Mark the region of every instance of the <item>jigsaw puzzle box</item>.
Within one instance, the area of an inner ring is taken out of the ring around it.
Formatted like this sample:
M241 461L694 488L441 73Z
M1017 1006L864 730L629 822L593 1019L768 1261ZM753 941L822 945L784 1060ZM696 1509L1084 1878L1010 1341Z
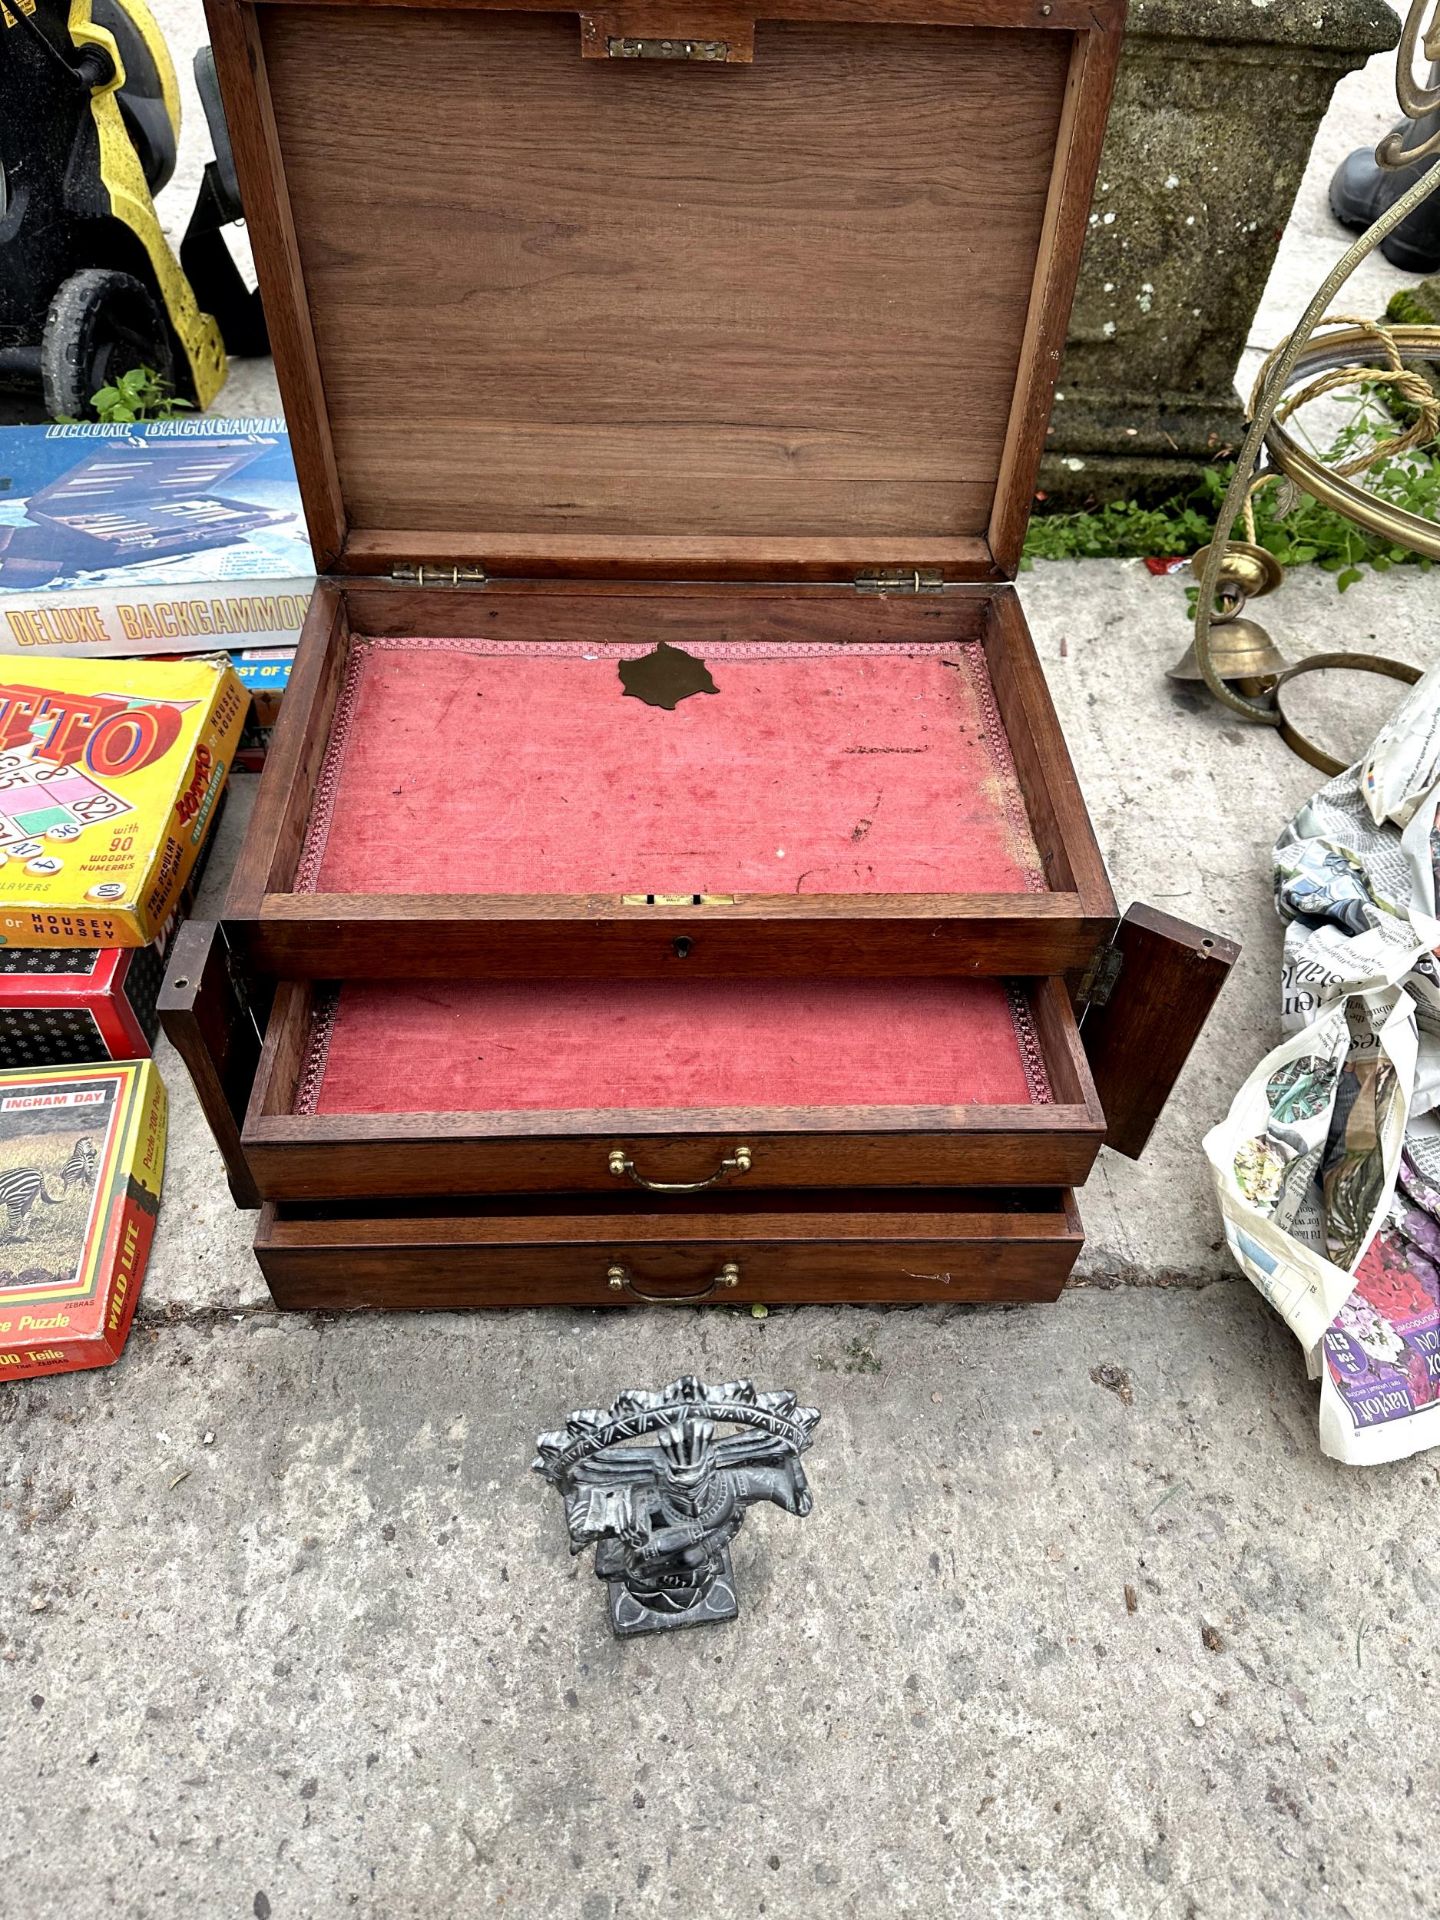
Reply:
M90 661L38 658L12 662L13 672L0 671L0 945L39 948L138 947L156 939L198 860L234 759L249 700L226 658L171 661Z
M40 1068L0 1073L0 1383L112 1364L120 1356L133 1317L158 1215L166 1139L166 1096L159 1073L151 1061Z
M295 648L287 647L254 649L232 652L231 662L251 701L249 718L235 757L235 766L257 773L263 769L273 730L279 716L281 701L293 665Z
M106 657L193 652L295 642L313 582L313 567L287 435L280 419L267 417L243 420L207 418L113 425L86 423L0 428L0 652Z

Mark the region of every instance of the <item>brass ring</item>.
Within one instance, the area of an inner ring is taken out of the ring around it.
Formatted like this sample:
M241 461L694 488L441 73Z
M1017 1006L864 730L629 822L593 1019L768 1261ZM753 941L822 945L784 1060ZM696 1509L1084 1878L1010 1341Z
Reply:
M1284 572L1280 562L1268 549L1249 542L1230 539L1225 544L1217 587L1217 600L1239 600L1231 609L1231 617L1242 609L1247 598L1260 598L1276 590L1283 582ZM1197 580L1203 579L1211 548L1207 545L1195 553L1190 560L1190 570Z
M639 1187L650 1192L682 1194L700 1191L723 1179L728 1173L747 1174L752 1164L751 1149L743 1145L737 1147L732 1155L725 1157L711 1175L693 1182L665 1182L648 1179L638 1173L632 1160L619 1148L610 1151L607 1171L616 1178L628 1178Z
M1422 669L1377 655L1338 653L1323 653L1308 657L1278 676L1273 691L1274 708L1279 715L1278 727L1281 739L1299 756L1327 775L1334 775L1344 771L1349 762L1339 760L1316 746L1285 717L1280 698L1281 689L1289 682L1304 674L1328 669L1362 671L1387 677L1412 685L1422 678Z
M1309 496L1384 540L1440 561L1440 525L1383 499L1351 481L1301 447L1283 423L1272 423L1264 439L1271 464ZM1286 388L1302 376L1350 364L1358 351L1373 352L1375 340L1360 327L1334 328L1306 346L1291 369ZM1402 362L1434 360L1440 335L1435 327L1398 326L1388 329Z
M738 1263L728 1261L715 1276L699 1291L687 1294L649 1293L638 1287L625 1267L618 1263L610 1266L607 1272L607 1283L611 1291L627 1292L640 1301L650 1304L692 1304L705 1300L718 1290L733 1288L739 1284L740 1270Z

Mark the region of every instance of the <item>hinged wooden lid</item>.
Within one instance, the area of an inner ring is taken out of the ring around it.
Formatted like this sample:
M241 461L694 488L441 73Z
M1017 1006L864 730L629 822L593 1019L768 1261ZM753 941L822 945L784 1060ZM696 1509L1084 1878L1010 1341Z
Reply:
M842 579L901 567L981 581L1015 573L1073 292L1121 30L1121 0L786 0L780 22L705 0L640 0L612 12L578 15L448 0L432 9L374 1L207 0L211 32L318 567L372 573L417 566L622 578Z

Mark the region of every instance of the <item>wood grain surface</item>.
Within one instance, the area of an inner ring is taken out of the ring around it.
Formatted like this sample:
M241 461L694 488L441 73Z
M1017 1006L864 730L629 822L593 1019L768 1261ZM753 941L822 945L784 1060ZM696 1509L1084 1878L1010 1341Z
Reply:
M785 0L783 17L790 20L944 25L950 27L1028 28L1065 32L1124 24L1125 0ZM454 10L518 12L556 12L556 0L265 0L270 5L332 5L377 11L400 5L431 11ZM696 17L690 0L641 0L651 19L646 31L659 31L659 22L666 18L676 23Z
M260 11L265 91L277 130L263 157L281 166L303 281L297 286L288 246L270 247L266 293L309 314L317 371L297 361L284 385L322 389L349 534L549 535L582 547L587 536L806 542L985 538L1011 414L1070 65L1071 38L1046 30L762 21L752 66L583 60L575 15L288 6Z
M183 923L175 936L157 1003L161 1028L188 1070L200 1105L224 1163L232 1197L239 1208L255 1208L261 1199L241 1139L241 1123L256 1075L261 1044L258 1020L266 1009L249 1006L231 973L224 937L215 922L190 920Z
M206 0L206 17L224 103L226 122L246 217L246 229L260 283L271 349L281 387L286 423L317 572L324 572L338 560L347 530L347 511L336 463L332 431L292 213L284 158L276 128L256 9L237 0Z
M268 748L255 802L227 891L226 918L242 920L257 916L269 891L290 886L299 858L347 660L349 638L343 596L323 579L315 588L299 640L277 722Z
M760 896L728 906L628 908L615 900L550 896L354 895L267 895L257 917L231 922L253 965L276 978L446 978L478 973L494 979L649 978L684 968L695 978L741 978L766 974L826 974L851 977L1058 973L1085 966L1114 924L1087 918L1079 895L871 896Z
M1126 911L1113 942L1121 957L1121 971L1108 1001L1088 1012L1082 1035L1105 1115L1107 1144L1134 1159L1140 1156L1240 951L1238 943L1221 934L1210 932L1139 902Z
M254 967L276 978L442 977L479 968L496 978L643 977L683 966L698 977L736 977L761 972L1041 975L1083 967L1114 928L1114 900L1020 603L1011 588L953 588L941 594L883 598L825 586L755 591L612 585L603 590L504 582L485 588L424 588L388 583L323 585L306 627L225 913ZM617 896L322 895L289 891L352 627L359 634L439 633L527 641L662 637L698 645L708 638L830 644L983 639L996 701L1052 892L1042 894L849 896L769 895L691 909L624 905Z
M752 1166L710 1190L736 1194L777 1189L918 1187L1075 1186L1086 1179L1103 1138L1104 1123L1067 995L1058 979L1031 982L1027 996L1054 1099L1021 1105L760 1108L610 1109L449 1113L320 1114L295 1112L315 1000L308 985L286 981L277 992L244 1125L244 1154L257 1189L267 1200L305 1202L532 1193L627 1193L634 1190L608 1170L611 1151L622 1150L644 1178L669 1182L705 1180L742 1143L751 1149Z
M277 1305L286 1309L425 1308L641 1305L634 1292L610 1287L610 1269L621 1266L637 1289L684 1305L687 1296L736 1305L749 1303L1043 1300L1057 1297L1084 1239L1072 1194L1041 1192L1019 1203L1013 1195L943 1196L921 1207L912 1195L854 1210L816 1207L807 1197L793 1196L793 1209L768 1212L711 1204L707 1211L639 1213L616 1202L584 1211L553 1201L521 1213L495 1207L322 1215L268 1205L262 1212L254 1249ZM740 1269L737 1286L711 1290L710 1284L729 1262Z

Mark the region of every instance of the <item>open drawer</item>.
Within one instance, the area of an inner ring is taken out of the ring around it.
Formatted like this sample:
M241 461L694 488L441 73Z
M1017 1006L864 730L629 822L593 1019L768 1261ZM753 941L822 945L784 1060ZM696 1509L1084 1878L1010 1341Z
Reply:
M317 586L225 911L253 966L278 978L477 976L520 979L791 974L1048 974L1086 966L1113 926L1115 905L1027 627L1013 589L964 587L894 598L830 586L706 589L636 585L599 595L553 586L436 589L358 582ZM635 696L636 675L662 657L695 688L672 708Z
M520 1193L976 1185L1073 1185L1086 1178L1105 1126L1065 989L1059 981L790 979L777 981L351 982L329 990L291 981L278 988L243 1129L243 1149L262 1197L289 1201Z
M717 1195L702 1205L620 1195L555 1203L515 1200L431 1208L413 1206L341 1211L267 1205L262 1211L254 1249L277 1306L290 1309L416 1309L726 1303L872 1303L1052 1300L1060 1293L1084 1239L1072 1193L1041 1190L1023 1192L876 1193L856 1198L800 1192L783 1201L752 1194Z
M517 1193L845 1187L1080 1184L1104 1141L1135 1158L1140 1153L1238 952L1232 942L1137 905L1120 921L1081 1028L1062 980L943 979L559 982L350 981L338 987L252 978L216 923L189 921L179 931L159 1001L161 1023L189 1070L239 1204Z

